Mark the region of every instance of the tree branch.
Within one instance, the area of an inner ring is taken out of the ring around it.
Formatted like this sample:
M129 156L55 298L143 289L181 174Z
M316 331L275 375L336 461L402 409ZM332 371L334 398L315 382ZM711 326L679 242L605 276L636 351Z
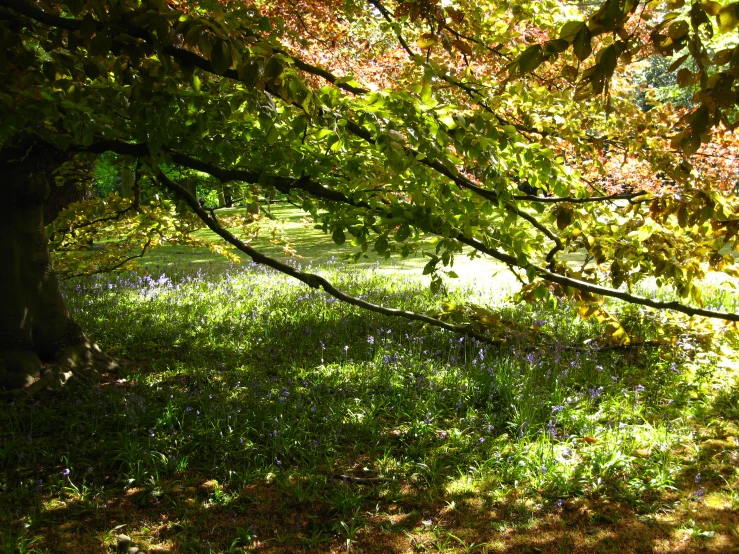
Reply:
M120 268L127 263L135 259L143 258L151 244L152 240L150 237L145 244L144 244L140 253L132 256L126 257L121 261L109 267L102 268L91 272L84 272L65 276L58 278L63 281L78 277L95 275L97 274L108 273Z
M459 241L505 263L526 269L532 268L538 276L545 280L593 294L619 299L629 303L641 305L659 309L664 309L676 311L692 316L699 316L739 322L739 313L723 312L688 306L675 301L660 301L601 286L562 275L532 264L522 267L514 257L487 247L476 239L470 239L460 235L455 238Z
M228 243L247 255L255 262L267 266L296 279L315 289L321 288L330 295L346 303L374 312L389 316L399 317L428 324L447 330L471 336L481 341L490 342L490 338L475 333L470 326L449 324L429 316L404 310L389 308L368 302L339 290L327 280L319 275L303 272L263 254L243 242L223 227L200 206L196 198L185 189L171 180L163 172L158 171L156 177L162 186L182 198L210 229Z
M450 237L507 265L525 270L531 269L544 280L598 295L619 299L629 303L660 309L674 310L691 316L695 315L731 321L739 321L739 313L723 312L688 306L675 301L660 301L601 286L562 275L533 264L522 265L515 256L488 247L476 239L466 237L460 233L455 236ZM367 209L372 209L369 203L362 201L354 201L338 191L334 191L310 179L275 178L289 182L290 187L306 191L319 198ZM260 176L252 172L235 170L224 170L181 154L176 154L171 157L176 163L214 175L230 176L231 180L241 180L249 182L245 177L250 175L256 180L250 182L257 183ZM149 156L147 145L129 144L112 141L101 141L88 149L98 153L108 150L123 154ZM176 185L187 194L196 205L194 211L211 229L230 243L251 256L248 252L211 227L210 222L223 232L230 234L218 225L187 191ZM287 268L286 274L301 273L289 266L273 260L242 244L243 247L251 250L262 259L268 259L270 263L254 260L282 271L281 266ZM465 326L450 326L457 328L456 332L470 333ZM295 277L306 283L313 278L307 273L308 277ZM400 315L391 310L385 315ZM181 194L191 207L190 199ZM234 241L241 243L237 238L231 235ZM280 267L274 267L271 263L280 264ZM189 161L196 162L188 166Z
M609 202L617 200L631 200L640 197L644 197L650 194L648 191L639 191L639 192L587 197L581 198L569 196L570 197L542 197L530 195L515 195L511 197L516 200L544 203L553 203L566 202L576 204L580 204L596 202Z

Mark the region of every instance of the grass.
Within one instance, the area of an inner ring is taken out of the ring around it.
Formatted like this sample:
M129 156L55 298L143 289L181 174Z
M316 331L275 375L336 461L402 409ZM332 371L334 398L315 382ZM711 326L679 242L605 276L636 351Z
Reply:
M259 236L251 244L263 253L281 260L286 259L284 248L287 242L295 253L294 260L307 268L346 263L354 270L371 270L394 276L398 275L427 283L431 277L420 278L422 269L429 260L422 251L433 251L435 243L429 239L422 240L408 258L401 258L397 252L387 261L371 250L355 262L348 260L348 256L357 252L359 248L347 248L348 244L340 247L334 244L330 236L314 228L314 224L305 219L305 212L285 202L276 202L269 207L269 212L263 210L263 215L270 215L262 220ZM469 259L466 248L464 253L455 256L453 268L460 278L446 280L451 284L457 283L482 292L489 298L491 293L498 301L517 288L517 282L506 266L488 258ZM226 258L205 248L172 247L167 246L154 250L138 263L142 267L157 273L164 268L188 264L200 264L215 265L225 269L231 264ZM243 215L245 208L221 209L215 212L224 216ZM212 240L220 240L210 230L204 229L194 233L197 237ZM245 261L249 261L248 257L234 250L235 254ZM237 236L240 231L233 229Z
M0 536L3 552L114 552L117 534L125 533L150 552L450 552L735 552L739 539L739 365L728 341L721 352L699 352L689 343L662 350L599 351L583 349L584 342L603 333L597 324L580 321L573 306L561 304L556 311L500 303L496 312L509 326L511 341L495 348L429 328L364 313L257 265L183 264L188 255L162 250L144 272L67 281L64 291L76 319L110 353L127 362L120 373L106 375L94 388L74 382L29 404L3 404L0 409ZM354 267L332 262L327 253L316 269L351 292L375 302L413 310L438 311L438 300L421 284L371 263ZM451 301L469 292L464 284L447 294Z

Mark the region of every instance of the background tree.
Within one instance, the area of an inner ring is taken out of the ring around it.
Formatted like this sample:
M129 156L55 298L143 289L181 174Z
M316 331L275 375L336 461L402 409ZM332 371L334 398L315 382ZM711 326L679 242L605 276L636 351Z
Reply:
M733 252L739 227L735 200L694 159L706 154L734 127L739 48L730 46L709 57L707 45L714 33L732 34L739 23L736 4L692 4L607 0L586 16L557 2L528 3L486 2L455 6L433 1L267 2L66 1L0 0L3 80L0 86L0 159L9 184L1 243L4 258L13 261L0 289L9 300L0 318L3 384L25 384L48 361L47 380L109 362L71 321L56 288L42 225L42 203L52 174L112 152L121 168L136 167L133 197L113 196L69 210L59 218L53 234L55 248L68 253L99 231L123 236L120 250L87 270L122 267L134 243L142 251L171 240L192 241L191 231L204 224L224 239L226 245L344 301L385 314L401 316L486 339L487 311L453 306L440 318L374 305L340 291L325 279L263 255L249 244L254 218L244 218L241 238L227 229L233 225L199 204L185 175L210 175L215 190L254 205L278 191L303 208L336 244L351 248L355 259L372 253L385 258L424 248L423 235L437 237L424 270L436 292L462 249L506 263L522 282L520 297L553 303L563 296L581 305L581 315L608 321L611 339L622 344L631 340L617 318L602 307L602 295L642 305L737 322L739 315L702 308L699 281L709 269L735 274ZM691 112L664 105L644 113L619 81L621 67L650 52L681 56L672 65L679 85L695 89ZM663 301L632 294L633 287L650 276L684 301ZM613 174L607 162L616 155L638 169ZM640 190L646 175L671 189ZM567 254L585 254L585 262L575 268L567 263ZM518 189L522 181L547 195L531 196ZM631 192L617 179L635 173ZM69 262L62 258L56 268L76 272ZM696 69L677 68L690 57Z

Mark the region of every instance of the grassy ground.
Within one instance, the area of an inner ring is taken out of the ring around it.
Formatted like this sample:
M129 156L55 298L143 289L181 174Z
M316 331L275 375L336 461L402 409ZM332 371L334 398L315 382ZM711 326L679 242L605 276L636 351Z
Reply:
M147 266L148 272L66 281L65 293L76 318L107 351L128 363L93 387L72 382L60 392L48 392L29 404L0 405L0 538L4 552L113 552L117 533L128 533L143 550L154 552L362 552L366 553L461 552L738 552L739 536L739 364L729 343L718 353L702 353L687 339L669 349L587 350L587 339L602 336L597 324L582 322L566 303L554 311L500 304L497 312L511 340L495 348L406 322L363 313L272 272L250 264L190 263L201 255L162 250ZM362 267L323 262L318 269L353 293L379 303L422 311L438 310L438 301L418 282L369 262ZM648 337L651 331L633 315L623 321ZM316 240L306 233L305 250ZM498 268L479 269L483 276Z
M284 252L285 240L274 243L275 236L279 240L284 235L295 253L291 259L307 268L338 264L345 265L352 270L368 269L395 276L401 275L405 278L428 284L430 277L421 277L423 267L430 260L422 251L434 252L434 243L429 240L422 241L408 258L402 258L395 253L388 261L371 251L356 261L347 260L348 255L357 252L359 248L347 248L348 244L340 247L334 244L330 235L315 229L313 224L304 219L305 213L285 202L276 202L270 207L269 212L273 219L265 218L262 223L260 235L251 245L266 254L281 260L290 259ZM492 294L495 300L501 300L517 287L517 282L506 266L487 257L471 260L466 253L455 256L453 269L460 277L447 280L451 286L461 286L483 292L487 299ZM227 268L230 264L229 260L204 248L168 247L154 249L139 265L151 271L158 272L165 268L187 264L205 264ZM225 216L242 215L245 208L222 209L215 212ZM194 233L198 237L217 241L216 235L207 229ZM248 257L234 250L242 260L249 261Z

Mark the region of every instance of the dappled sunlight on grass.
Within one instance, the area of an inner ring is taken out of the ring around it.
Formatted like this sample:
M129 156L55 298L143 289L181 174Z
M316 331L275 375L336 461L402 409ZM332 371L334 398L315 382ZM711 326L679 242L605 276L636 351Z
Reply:
M107 375L93 388L74 382L31 403L2 405L3 428L0 517L12 523L3 541L39 538L38 547L48 552L101 552L114 546L116 533L124 532L151 552L369 552L552 552L699 551L730 552L739 508L737 366L722 353L696 354L694 347L598 349L599 324L578 320L574 307L563 303L555 313L534 306L494 308L501 319L537 331L496 347L414 324L364 313L270 270L249 264L237 266L174 266L163 272L97 277L67 283L65 294L77 320L110 352L127 361L121 373ZM440 301L415 280L391 278L376 268L353 272L330 263L317 269L363 299L434 314ZM444 300L461 298L454 290Z

